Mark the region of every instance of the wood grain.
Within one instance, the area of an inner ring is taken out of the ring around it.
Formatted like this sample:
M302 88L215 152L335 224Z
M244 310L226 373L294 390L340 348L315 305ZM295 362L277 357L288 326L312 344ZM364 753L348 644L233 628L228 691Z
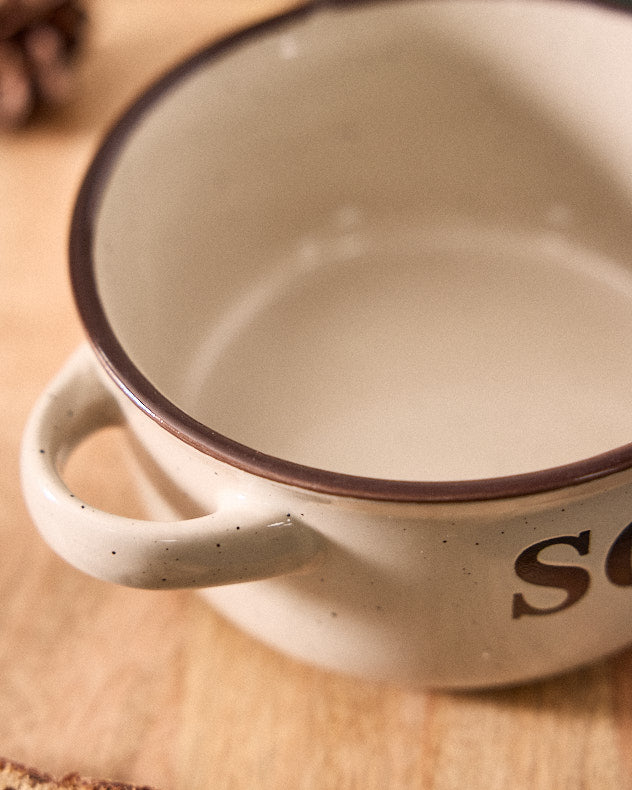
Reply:
M24 131L0 138L0 377L2 461L0 479L0 754L58 775L71 771L174 790L280 788L381 790L388 788L519 790L592 788L622 790L632 787L632 656L629 652L568 676L519 689L467 695L414 693L332 675L279 656L231 627L191 592L151 593L113 587L83 576L56 559L35 533L21 499L17 449L31 403L82 337L66 277L66 235L71 206L82 173L105 127L146 82L187 52L223 32L281 7L273 2L99 0L90 5L91 33L76 99L67 110ZM74 485L115 509L141 511L131 479L129 454L123 436L113 431L85 450L70 472Z

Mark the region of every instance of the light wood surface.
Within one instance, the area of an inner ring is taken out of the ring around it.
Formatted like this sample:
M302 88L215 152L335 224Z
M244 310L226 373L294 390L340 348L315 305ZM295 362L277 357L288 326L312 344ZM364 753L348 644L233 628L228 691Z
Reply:
M335 676L295 663L252 641L221 619L192 592L156 593L121 589L85 577L58 560L36 535L25 509L19 488L18 451L23 424L34 400L82 337L68 285L65 252L68 221L76 189L89 158L107 125L144 84L184 54L225 31L281 7L279 2L232 1L100 0L89 6L91 33L76 98L66 110L23 131L0 137L0 441L0 754L58 775L71 771L123 781L152 784L163 790L211 790L229 788L383 789L388 788L519 790L590 788L624 790L632 786L632 651L565 677L518 689L468 695L415 693ZM124 435L114 431L90 442L72 462L69 477L82 495L117 510L142 510L132 486Z

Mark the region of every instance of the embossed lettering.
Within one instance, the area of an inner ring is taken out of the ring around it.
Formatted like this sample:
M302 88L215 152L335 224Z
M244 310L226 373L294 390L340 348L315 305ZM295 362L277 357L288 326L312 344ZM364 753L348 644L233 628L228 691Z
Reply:
M609 581L618 586L628 586L632 585L632 523L630 523L620 534L612 545L606 558L605 569L606 575Z
M590 576L587 570L578 566L548 564L540 561L539 554L546 548L554 545L563 544L573 547L581 557L589 553L590 539L590 530L581 532L578 536L571 535L557 537L541 541L525 549L515 561L514 568L519 578L531 584L559 589L566 591L566 597L559 605L543 608L534 606L528 603L522 593L515 593L513 597L512 614L514 620L526 615L547 615L567 609L582 598L588 590L590 583Z

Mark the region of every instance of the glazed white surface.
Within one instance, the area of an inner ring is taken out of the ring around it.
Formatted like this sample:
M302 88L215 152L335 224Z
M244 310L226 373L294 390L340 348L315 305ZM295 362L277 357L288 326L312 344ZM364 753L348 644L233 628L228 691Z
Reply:
M632 439L632 358L626 341L632 331L631 202L632 142L620 133L626 118L613 98L628 90L632 25L626 16L565 3L396 3L396 10L378 4L357 14L343 7L297 18L221 54L167 94L126 143L99 210L95 251L98 285L108 317L132 360L166 397L203 424L253 449L309 466L363 476L412 480L471 479L522 473L573 462L621 446Z

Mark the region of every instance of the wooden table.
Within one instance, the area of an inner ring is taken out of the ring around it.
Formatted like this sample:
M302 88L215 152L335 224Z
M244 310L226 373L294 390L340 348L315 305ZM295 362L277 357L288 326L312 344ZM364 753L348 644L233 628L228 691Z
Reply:
M65 249L69 215L80 177L105 127L146 82L197 45L281 6L279 0L191 0L175 3L170 0L96 0L89 8L92 30L75 101L61 113L22 132L0 137L0 377L2 462L0 472L0 754L58 775L73 770L94 776L155 785L163 790L211 790L227 788L443 789L632 788L632 651L562 678L523 688L477 694L415 693L339 677L295 663L252 641L220 618L192 592L157 593L128 590L92 580L60 562L38 537L26 512L19 487L18 450L23 424L34 400L82 337L68 286ZM112 431L88 443L72 461L68 475L82 496L124 512L141 508L130 480L124 437ZM88 472L90 457L98 462L97 480Z

